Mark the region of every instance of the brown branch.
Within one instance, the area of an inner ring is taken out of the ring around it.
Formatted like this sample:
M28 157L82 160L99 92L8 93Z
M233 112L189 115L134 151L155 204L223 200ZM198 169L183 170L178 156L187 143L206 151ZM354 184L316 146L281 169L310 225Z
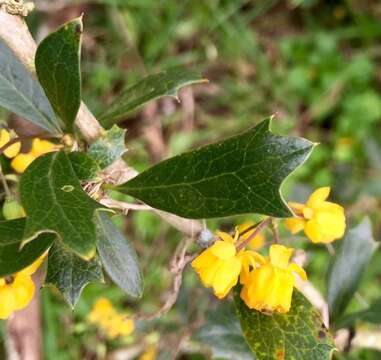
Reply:
M272 220L273 219L269 217L261 222L255 229L251 235L244 241L240 243L237 247L237 252L245 248L261 231L271 223Z

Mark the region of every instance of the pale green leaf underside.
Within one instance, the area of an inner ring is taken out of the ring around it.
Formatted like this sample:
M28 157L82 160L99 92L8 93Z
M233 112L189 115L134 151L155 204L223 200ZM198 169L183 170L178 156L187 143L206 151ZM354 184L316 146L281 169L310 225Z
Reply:
M127 150L125 144L125 135L126 131L114 125L111 129L107 131L99 138L91 144L88 150L88 154L96 161L101 168L105 168L121 157Z
M329 360L331 353L334 348L332 338L324 326L319 313L300 292L294 290L291 309L288 313L284 314L273 313L272 315L265 314L248 308L240 297L240 291L237 287L235 290L235 299L237 311L245 339L256 356L258 360Z
M28 216L24 236L25 241L32 241L38 233L51 232L57 234L62 242L68 247L87 260L94 255L96 250L96 229L94 221L94 212L103 207L88 196L83 190L66 153L62 151L53 153L49 153L38 158L29 166L21 178L20 191L22 204Z
M103 275L101 265L97 256L89 261L86 261L82 259L73 252L64 247L58 240L52 247L49 252L48 261L48 266L47 275L45 283L53 285L60 291L67 302L74 308L84 287L91 282L103 282Z
M332 267L329 274L328 285L328 302L331 316L333 320L337 319L344 311L357 289L363 274L374 252L378 248L378 243L374 241L372 233L372 227L369 218L365 218L359 225L347 232L344 238L341 242L341 246L335 257Z
M197 72L185 69L178 68L174 68L159 73L148 76L136 84L129 87L122 92L98 117L102 125L107 128L120 121L125 119L133 111L152 100L167 96L176 97L179 89L185 86L197 83L206 82L206 80Z
M43 90L39 83L35 80L19 60L15 57L10 49L0 41L0 106L30 121L36 125L51 133L60 133L60 129L55 115L48 100L45 95Z
M137 198L155 208L170 212L186 218L212 218L229 216L246 213L255 213L264 214L276 217L290 217L292 213L284 201L280 193L280 187L285 178L308 157L315 145L304 138L277 136L269 131L270 119L266 119L255 127L237 136L171 158L160 163L145 171L126 183L115 188L117 190Z
M81 100L81 83L80 64L81 42L83 27L82 22L82 18L77 18L65 24L56 31L48 35L39 45L37 49L35 61L36 71L40 82L55 112L63 121L69 131L71 131L79 109Z
M108 214L104 213L97 213L97 232L98 238L97 247L100 259L107 273L114 282L118 286L128 295L136 299L141 297L143 292L143 279L140 270L136 253L134 249L124 236L113 223Z

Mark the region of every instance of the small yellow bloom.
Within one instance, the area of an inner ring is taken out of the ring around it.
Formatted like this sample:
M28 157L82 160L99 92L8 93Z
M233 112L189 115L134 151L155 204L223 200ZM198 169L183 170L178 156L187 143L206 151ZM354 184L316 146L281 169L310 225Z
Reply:
M8 276L4 278L0 278L0 319L6 319L15 311L25 308L31 301L35 292L35 286L31 276L42 263L46 255L44 254L31 265L19 272L11 276Z
M246 232L245 231L250 228L254 226L254 222L250 221L248 221L236 227L241 235L240 236L241 239L244 240L248 239L253 233L256 229L254 228ZM259 233L251 240L248 246L250 249L256 251L261 249L265 244L265 236L261 233Z
M217 240L214 244L204 251L192 262L192 266L198 274L202 282L205 287L212 287L216 296L221 299L226 296L233 286L237 284L241 269L241 263L237 255L235 244L239 236L239 232L237 230L234 238L227 233L221 232L217 232L217 234L221 240Z
M139 360L155 360L157 356L157 345L150 345L146 351L139 357Z
M19 173L23 173L26 169L36 158L36 157L29 153L20 153L11 161L11 165L14 170Z
M343 237L346 225L345 222L345 216L343 207L337 204L327 201L330 191L330 187L322 187L313 192L310 196L306 204L294 203L289 203L290 206L299 217L287 219L285 223L286 227L294 234L302 230L303 230L308 238L315 243L329 243L335 240Z
M104 298L99 298L94 304L92 309L87 318L92 323L99 326L102 331L111 339L115 338L119 336L125 336L129 335L133 332L135 327L133 319L127 319L125 315L118 313L114 308L112 304L108 299Z
M3 152L6 157L11 158L15 157L20 151L21 147L21 144L22 143L18 142L10 146ZM0 147L2 147L8 143L11 139L11 134L5 129L1 129L0 132Z
M32 142L32 146L30 152L33 156L38 157L44 154L58 150L57 145L49 141L37 138L34 138Z
M244 283L241 293L241 297L249 308L260 311L285 313L289 311L291 304L292 295L295 282L295 273L300 276L304 281L307 277L305 271L295 263L289 264L289 260L292 254L293 249L287 248L281 245L274 244L270 248L270 254L269 259L266 259L265 263L251 271Z

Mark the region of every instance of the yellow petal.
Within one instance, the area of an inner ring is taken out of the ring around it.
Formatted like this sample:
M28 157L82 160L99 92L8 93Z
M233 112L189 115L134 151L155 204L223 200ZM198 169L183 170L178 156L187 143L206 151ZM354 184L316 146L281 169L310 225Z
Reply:
M241 262L237 258L233 257L232 259L221 262L217 272L216 273L213 280L213 289L216 296L221 299L226 296L233 286L237 284L238 280L241 270Z
M24 308L29 304L33 297L35 290L35 286L31 277L32 276L20 274L16 274L13 282L10 286L14 294L15 303L14 304L14 309L17 310Z
M305 224L305 220L302 218L289 218L285 220L285 225L289 231L293 234L295 234L304 229Z
M21 153L16 156L16 158L15 156L11 162L11 165L13 169L19 173L23 173L26 169L35 159L35 158L32 154L28 153Z
M225 232L217 231L216 230L216 235L221 239L226 242L231 243L232 243L233 245L234 241L233 237L229 234Z
M9 132L5 129L1 129L0 132L0 147L2 147L9 142L11 137Z
M218 240L210 247L212 254L220 259L225 260L235 256L236 252L236 248L235 248L234 244L224 241Z
M277 244L273 244L270 248L270 260L272 265L283 269L287 268L289 260L293 252L293 248L288 248L282 245Z
M330 187L321 187L314 191L310 196L306 204L306 206L313 209L317 208L328 198L330 191Z
M211 263L215 261L216 259L215 255L212 253L211 248L209 248L205 250L192 261L191 266L197 271L203 268L208 267Z
M15 302L14 293L10 287L6 285L6 286L0 288L0 319L6 319L13 313L15 309L14 306Z
M291 272L296 273L302 280L306 281L307 279L307 275L304 269L297 264L296 263L292 263L288 266L287 270Z
M33 156L38 157L43 154L57 150L57 146L49 141L40 139L39 138L35 138L32 143L32 146L30 152Z
M321 230L317 221L313 219L308 221L307 222L305 226L304 231L306 235L313 243L317 243L322 242L323 236L322 238Z

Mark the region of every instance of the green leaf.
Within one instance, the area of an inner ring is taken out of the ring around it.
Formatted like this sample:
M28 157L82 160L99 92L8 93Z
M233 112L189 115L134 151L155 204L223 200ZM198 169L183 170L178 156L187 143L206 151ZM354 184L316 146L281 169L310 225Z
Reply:
M325 327L319 313L298 290L294 290L292 300L292 306L289 312L285 314L274 313L270 315L261 313L255 310L249 309L240 297L240 287L236 286L234 293L236 307L243 334L249 346L256 356L258 360L282 359L283 360L328 360L334 347L332 338Z
M68 154L68 156L74 171L77 177L81 181L88 181L96 179L97 174L100 170L99 166L95 160L87 154L83 152L72 152Z
M87 260L96 254L96 229L94 221L94 211L103 207L91 198L83 191L68 157L65 152L61 151L46 154L36 159L27 169L21 178L20 187L21 202L28 216L24 236L24 243L31 241L40 233L49 232L56 233L65 245Z
M65 24L56 31L48 35L39 45L37 49L35 61L36 70L38 78L55 112L64 122L68 130L71 131L79 109L81 101L81 85L80 62L81 42L83 27L82 16Z
M179 68L172 68L172 69L148 76L138 83L131 86L124 90L98 117L99 121L104 127L108 128L119 121L124 120L130 113L148 102L162 97L169 96L178 99L178 90L183 87L192 84L206 82L206 80L197 72Z
M243 337L241 328L239 322L236 317L234 306L229 303L225 302L220 304L217 308L212 311L209 311L206 316L206 322L199 330L194 337L195 340L210 347L212 351L213 358L232 360L238 359L241 360L253 360L254 357Z
M247 213L258 213L278 217L288 217L293 215L280 194L280 186L285 178L310 155L314 144L302 138L277 136L272 134L269 129L271 119L266 119L254 128L239 135L166 160L140 174L131 180L115 188L117 190L137 198L155 208L170 212L186 218L215 218Z
M359 225L354 228L349 230L342 241L341 247L335 257L333 265L329 274L328 283L328 301L331 319L333 321L338 318L344 311L357 289L363 274L372 256L378 245L373 239L371 221L366 217Z
M102 263L107 273L114 282L117 285L130 296L134 298L141 298L143 291L143 281L138 262L137 256L134 249L124 236L113 223L108 214L102 213L97 213L97 230L98 237L97 248Z
M82 259L73 252L67 249L57 240L49 251L48 262L48 266L47 275L45 283L53 285L60 291L67 302L74 308L84 287L91 282L104 282L101 265L97 256L90 261L86 261Z
M0 277L2 277L13 274L25 268L30 265L42 255L52 244L55 239L53 234L40 234L37 239L20 249L23 237L25 225L25 218L13 220L0 221Z
M52 108L40 85L31 75L19 60L15 57L10 49L0 41L0 106L30 121L36 125L52 133L59 133L61 132Z
M127 150L125 144L125 133L126 131L114 125L111 129L105 132L104 135L91 144L88 150L88 154L97 162L102 169L110 165L116 160L122 156Z
M378 299L367 308L367 309L349 314L342 317L334 323L335 328L352 327L358 322L362 322L369 323L377 325L381 324L381 299Z

